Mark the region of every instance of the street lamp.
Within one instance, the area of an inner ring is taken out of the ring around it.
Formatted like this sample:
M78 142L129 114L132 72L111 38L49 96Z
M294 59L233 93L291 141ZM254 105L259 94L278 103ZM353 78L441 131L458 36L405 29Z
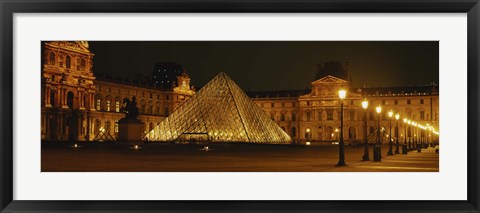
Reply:
M416 148L417 146L417 152L421 152L421 150L420 146L418 132L419 134L418 127L418 123L414 122L414 124L413 124L415 128L414 129L414 143Z
M343 102L346 96L346 90L342 89L338 91L338 93L340 100L341 112L341 116L340 120L341 120L340 126L340 130L339 153L339 161L337 164L337 166L346 166L345 159L344 143L343 138L343 107L344 103Z
M406 118L403 119L404 125L404 142L402 146L402 154L406 154L408 153L407 148L407 125L408 119Z
M396 124L396 132L395 130L396 136L396 145L395 154L400 154L399 149L399 142L398 138L399 130L398 121L400 117L401 116L397 113L395 116Z
M392 140L391 133L392 135L391 128L391 122L393 114L393 111L390 110L388 113L389 121L389 148L388 155L393 155L392 148Z
M428 147L431 147L431 145L429 137L430 136L429 134L430 126L427 122L425 132L426 136L425 134L426 140L426 144L427 142Z
M307 128L306 131L306 138L307 142L309 140L310 130L311 132L310 128Z
M408 148L410 148L411 150L412 146L412 133L411 120L408 120L407 122L409 126L410 129L409 134L410 132L410 136L408 140Z
M365 136L364 143L364 151L363 160L365 161L369 161L369 147L368 143L367 128L367 115L368 101L365 99L366 100L362 101L362 107L364 110L364 138Z
M377 115L378 113L377 132L377 142L374 148L374 161L381 161L381 144L380 127L380 116L382 109L382 107L381 106L377 106L376 109Z

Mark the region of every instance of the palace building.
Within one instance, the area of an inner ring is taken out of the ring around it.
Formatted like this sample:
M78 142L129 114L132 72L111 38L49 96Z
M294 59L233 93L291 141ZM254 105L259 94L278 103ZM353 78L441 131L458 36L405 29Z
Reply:
M159 124L196 93L194 88L190 85L190 78L180 65L172 62L164 62L155 64L151 78L147 80L133 81L107 76L95 75L93 71L93 53L89 50L88 41L52 41L42 43L42 69L41 138L45 141L95 141L100 132L104 132L113 141L118 135L118 120L126 116L121 110L125 98L136 97L140 114L139 118L144 124L144 133L154 134L154 138L169 138L164 136ZM433 84L425 86L368 88L351 88L350 65L332 61L319 66L317 71L316 78L311 84L311 89L302 90L247 92L248 97L266 113L265 117L273 120L287 135L279 141L292 141L296 143L309 141L314 142L334 141L338 139L338 130L340 126L340 104L338 96L338 89L347 89L347 96L344 102L344 139L349 142L361 142L365 136L363 132L365 112L367 117L367 134L371 135L377 128L377 113L373 110L377 106L382 106L381 125L388 130L389 118L386 112L391 110L401 116L397 131L395 118L392 118L392 137L398 135L402 142L406 134L408 141L414 136L414 131L402 122L404 117L423 125L429 124L438 130L439 120L439 96L438 85ZM230 128L242 132L260 135L257 130L249 129L242 123L244 129L238 127L237 123L225 122ZM421 130L417 137L424 141L431 136ZM365 98L369 101L369 108L365 111L360 104ZM237 104L238 100L249 103L239 95L231 99ZM271 137L265 137L265 142L272 141ZM252 127L260 125L252 120ZM276 129L269 123L269 129ZM209 123L213 128L217 124ZM189 129L177 131L189 132ZM248 114L242 112L242 117ZM241 109L235 105L236 110ZM230 98L226 95L225 100Z
M333 141L338 140L340 124L340 100L337 93L341 89L347 89L347 95L344 101L344 140L350 142L360 142L364 140L364 117L366 112L367 120L367 134L370 135L377 130L377 114L374 108L381 105L384 111L380 114L381 126L386 130L385 134L389 134L389 118L386 113L390 110L400 115L397 130L395 117L392 117L392 137L394 138L398 135L400 141L404 141L405 129L408 142L414 135L413 129L403 123L404 117L423 125L428 125L438 129L439 123L439 96L438 85L433 84L425 86L366 88L352 88L348 62L343 67L340 62L332 61L318 67L316 78L311 84L311 90L276 91L248 92L250 97L297 142L314 141ZM427 135L426 131L418 131L418 140L425 141L435 139L431 134ZM361 103L365 98L369 103L367 110L363 109ZM382 141L388 143L388 138Z
M42 77L41 130L41 140L78 141L93 141L100 131L104 131L114 139L118 134L118 128L117 121L125 116L121 111L124 99L136 97L140 114L139 118L144 124L145 133L151 130L180 105L192 96L195 92L190 86L190 77L184 71L176 76L176 80L173 85L169 82L170 87L159 87L149 82L134 81L124 80L107 76L94 76L92 59L95 55L89 50L88 41L54 41L43 43Z

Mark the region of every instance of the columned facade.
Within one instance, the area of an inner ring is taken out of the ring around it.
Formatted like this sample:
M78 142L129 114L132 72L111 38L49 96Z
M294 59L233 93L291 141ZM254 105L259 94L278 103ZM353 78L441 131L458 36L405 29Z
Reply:
M115 138L118 133L118 120L126 116L121 111L124 99L136 97L140 114L139 118L144 124L145 133L150 130L195 93L190 87L190 78L185 72L177 77L178 84L169 89L154 87L150 85L126 82L112 79L107 77L98 79L94 74L92 61L94 54L89 51L88 42L53 41L43 43L42 78L42 95L41 138L45 141L92 141L102 128Z
M311 89L304 91L282 91L260 92L248 92L249 96L275 121L297 142L313 141L324 142L338 141L340 125L340 104L337 90L344 89L348 90L344 104L344 127L343 136L344 140L350 143L361 143L364 139L364 120L365 112L360 103L366 98L369 102L369 107L366 112L367 116L367 136L377 130L377 114L375 110L375 106L382 106L384 112L380 115L381 127L385 128L387 134L389 134L389 118L386 113L391 110L402 118L398 120L398 130L395 132L396 120L392 116L392 139L398 134L399 141L403 142L406 136L407 142L414 137L413 131L403 124L403 117L424 125L428 124L438 130L439 124L439 96L438 85L401 87L363 88L351 88L348 70L340 70L340 75L333 71L320 70L317 74L318 79L311 83ZM420 131L417 137L421 141L431 141L436 139L432 134ZM407 134L405 137L405 128L407 128ZM388 139L382 141L387 143Z

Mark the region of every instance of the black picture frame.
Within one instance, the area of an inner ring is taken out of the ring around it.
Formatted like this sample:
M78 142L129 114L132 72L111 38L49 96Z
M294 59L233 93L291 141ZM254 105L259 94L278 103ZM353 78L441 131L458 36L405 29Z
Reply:
M2 69L0 73L1 84L0 155L1 167L0 192L0 202L1 212L136 212L188 212L192 211L209 212L310 212L318 211L334 212L386 212L390 211L401 212L479 212L479 140L478 115L479 79L479 23L480 6L477 0L373 0L256 0L234 0L230 1L210 0L146 0L139 2L132 0L96 0L82 1L52 0L0 0L1 14L1 54L0 63ZM152 13L156 12L167 13L177 12L210 13L224 12L233 13L259 12L278 13L312 13L333 12L362 13L367 12L384 13L468 13L468 23L468 167L468 196L467 201L309 201L156 201L13 201L13 160L12 156L13 138L13 113L15 109L13 103L13 13L82 13L80 12L97 13L104 12L109 13L130 12Z

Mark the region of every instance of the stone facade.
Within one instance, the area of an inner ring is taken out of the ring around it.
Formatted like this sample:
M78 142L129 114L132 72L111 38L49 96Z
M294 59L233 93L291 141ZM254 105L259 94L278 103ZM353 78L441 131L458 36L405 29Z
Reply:
M136 97L140 114L139 119L144 123L144 133L150 130L195 93L190 87L190 78L185 72L177 77L178 85L170 89L160 89L151 85L134 83L111 79L107 77L103 78L96 78L92 69L93 65L92 60L94 55L88 48L88 42L53 41L43 43L42 79L41 136L42 140L75 141L92 141L102 128L114 137L118 137L118 120L126 116L121 111L124 99Z
M364 116L367 115L367 136L377 129L378 115L375 111L375 107L381 105L383 110L380 115L381 125L389 133L390 122L387 112L391 110L395 113L400 115L398 122L398 130L396 130L396 119L392 116L392 137L395 138L398 132L399 141L404 141L405 129L407 129L407 141L411 140L414 134L408 125L404 124L403 119L406 118L425 126L433 126L438 132L439 122L439 94L437 85L402 87L364 88L351 88L351 82L328 73L311 83L311 90L285 91L259 92L249 92L250 97L297 142L313 141L324 142L338 140L340 124L340 100L337 93L341 89L347 90L347 96L344 102L344 125L343 138L348 142L361 142L365 139L364 130ZM423 141L437 140L437 136L428 131L418 131L418 140ZM366 112L362 107L361 102L366 99L370 103ZM349 80L349 74L343 73L337 76L346 76Z
M94 55L89 49L87 41L53 41L43 43L42 77L41 140L78 141L92 141L103 128L114 137L118 136L118 120L126 116L121 111L124 99L136 97L140 114L139 118L144 124L144 134L151 130L179 106L196 93L190 85L190 77L184 72L180 74L172 88L163 88L150 84L138 83L94 75L92 59ZM433 126L438 132L439 122L439 93L437 85L402 87L364 88L351 88L351 83L348 63L343 67L337 63L328 62L324 66L320 66L315 79L311 84L311 89L305 90L261 92L247 92L250 97L296 142L314 141L334 141L338 139L340 123L340 104L338 94L340 88L348 90L344 103L344 139L349 142L361 142L364 138L364 116L367 115L367 134L374 132L377 126L377 113L373 110L378 105L382 106L381 126L389 131L389 119L386 113L390 110L400 115L398 131L396 130L396 121L392 117L392 137L398 135L400 141L405 140L405 128L407 140L411 140L414 134L408 125L404 124L402 120L407 118L420 124ZM435 136L420 130L418 136L419 140L435 140ZM360 103L365 99L369 100L369 107L365 112Z

